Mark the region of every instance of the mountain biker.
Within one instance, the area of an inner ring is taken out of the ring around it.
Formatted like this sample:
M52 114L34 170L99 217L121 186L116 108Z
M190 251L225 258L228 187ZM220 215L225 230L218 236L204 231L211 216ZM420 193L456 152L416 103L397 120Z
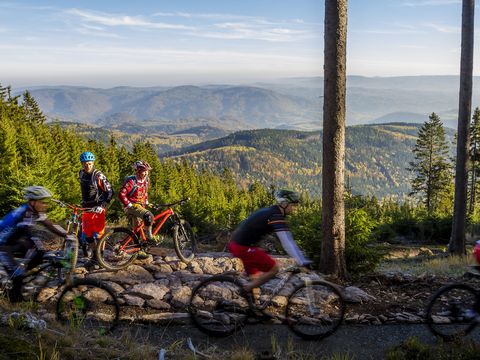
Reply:
M231 235L231 240L227 247L232 255L241 259L243 263L246 273L250 276L251 281L244 286L244 290L248 292L258 287L276 275L279 271L279 267L275 260L257 245L265 235L273 233L277 236L287 254L294 258L299 265L304 266L309 266L312 262L306 258L295 242L286 221L285 216L293 213L300 200L298 193L290 190L282 189L276 191L274 195L276 200L277 204L272 206L260 209L253 213L238 226Z
M92 212L84 212L82 216L82 239L87 242L92 254L90 260L84 265L88 268L96 263L95 240L99 238L104 234L106 219L106 209L107 205L111 200L113 196L113 190L105 175L94 166L95 156L91 151L85 151L80 156L80 161L83 167L79 172L79 179L82 196L81 206L87 208L92 208Z
M152 168L146 161L141 160L134 162L135 175L128 176L125 180L118 194L119 198L130 221L133 229L143 221L145 226L147 240L153 243L159 243L159 237L152 234L152 227L154 216L151 211L147 210L146 208L149 204L148 200L149 180L149 172Z
M49 206L48 200L52 197L51 191L42 186L29 186L24 189L24 197L28 202L22 205L8 214L2 219L2 223L10 219L9 231L5 231L0 239L0 261L4 266L13 283L13 290L11 294L11 301L15 301L19 300L22 277L26 270L32 269L41 263L45 252L43 243L57 238L65 238L67 234L66 230L59 226L54 224L47 219L46 211ZM24 259L20 262L16 262L15 257ZM12 215L16 219L12 222Z

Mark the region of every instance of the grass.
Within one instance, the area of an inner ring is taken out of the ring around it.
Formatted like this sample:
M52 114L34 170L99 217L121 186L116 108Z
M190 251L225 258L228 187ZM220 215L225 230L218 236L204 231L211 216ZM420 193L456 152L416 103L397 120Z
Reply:
M382 272L400 272L418 276L423 274L450 277L461 277L465 272L469 270L472 265L475 265L475 259L471 256L449 256L446 251L435 256L422 256L406 258L399 258L391 260L385 260L377 267L377 271Z
M470 340L464 341L459 341L455 343L440 343L433 345L428 345L421 342L415 337L411 337L402 344L393 348L385 353L385 360L409 360L413 359L430 360L439 360L462 359L469 360L480 359L480 345Z

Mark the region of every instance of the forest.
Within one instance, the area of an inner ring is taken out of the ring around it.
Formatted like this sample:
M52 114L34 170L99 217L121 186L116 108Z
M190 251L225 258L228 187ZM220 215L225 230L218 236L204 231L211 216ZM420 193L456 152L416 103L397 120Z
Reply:
M154 146L148 142L136 141L130 149L118 144L113 133L107 140L96 140L78 135L74 128L61 126L57 123L47 123L46 119L35 100L28 91L21 96L12 96L10 87L0 87L0 151L2 158L0 165L0 217L23 202L22 189L29 185L42 185L51 190L55 197L69 203L80 203L80 190L78 182L78 173L81 167L78 156L84 151L92 151L97 157L96 166L107 176L115 191L119 189L125 177L133 173L132 163L140 158L152 164L150 198L153 203L165 203L188 197L192 200L179 209L184 217L190 221L198 237L215 234L225 229L232 229L251 212L258 208L272 203L274 186L265 184L253 178L241 184L235 181L234 172L238 170L226 167L221 171L210 168L207 163L199 166L186 160L164 157L160 159ZM391 197L380 198L353 193L349 187L345 188L346 206L346 258L348 271L366 271L374 268L381 258L381 253L372 245L405 237L420 242L448 243L451 227L453 176L451 158L445 147L445 133L434 112L429 120L420 129L413 153L417 155L408 167L417 183L412 181L412 197L400 201ZM321 201L305 191L302 195L302 205L289 221L295 237L311 258L318 261L320 257L321 241ZM439 135L442 139L440 156L444 164L438 186L431 189L422 188L422 171L425 154L421 155L422 143L418 141L437 140ZM272 131L272 140L279 148L299 139L318 140L318 133L286 132L287 138L283 140L281 132ZM110 225L123 221L124 215L118 201L114 201L107 212ZM67 215L64 209L52 205L49 216L55 221L62 222ZM473 230L478 218L475 204L470 201L470 226ZM470 199L477 193L475 175L478 170L472 167ZM295 153L291 161L300 162L305 154ZM480 115L477 109L474 116L474 124L478 123ZM247 132L235 135L247 137L251 135ZM473 136L478 136L478 131L472 131ZM305 151L315 151L307 147Z

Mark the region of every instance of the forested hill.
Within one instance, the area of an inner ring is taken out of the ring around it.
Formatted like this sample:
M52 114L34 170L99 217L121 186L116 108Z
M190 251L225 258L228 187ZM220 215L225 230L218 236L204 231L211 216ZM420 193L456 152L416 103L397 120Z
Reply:
M320 131L308 132L284 130L263 129L237 132L222 138L201 143L164 155L180 159L185 159L198 168L230 169L238 181L246 185L257 179L267 185L288 186L306 191L318 196L321 191L322 135ZM409 180L411 175L406 169L413 156L413 150L420 124L397 124L361 125L346 128L346 178L353 192L380 197L392 195L406 195L410 190ZM446 128L447 138L452 145L454 132Z

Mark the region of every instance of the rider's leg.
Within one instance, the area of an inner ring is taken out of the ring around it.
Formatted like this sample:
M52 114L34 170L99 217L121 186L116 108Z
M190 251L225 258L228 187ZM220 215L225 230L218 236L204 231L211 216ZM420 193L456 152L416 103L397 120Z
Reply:
M244 286L244 290L248 292L253 290L253 289L257 288L272 278L278 273L279 269L279 268L278 264L275 264L269 271L255 274L250 276L251 280L249 283Z
M158 236L152 234L152 226L154 218L153 214L149 211L145 210L142 217L143 220L145 225L145 229L146 237L150 240L156 242L159 240Z

